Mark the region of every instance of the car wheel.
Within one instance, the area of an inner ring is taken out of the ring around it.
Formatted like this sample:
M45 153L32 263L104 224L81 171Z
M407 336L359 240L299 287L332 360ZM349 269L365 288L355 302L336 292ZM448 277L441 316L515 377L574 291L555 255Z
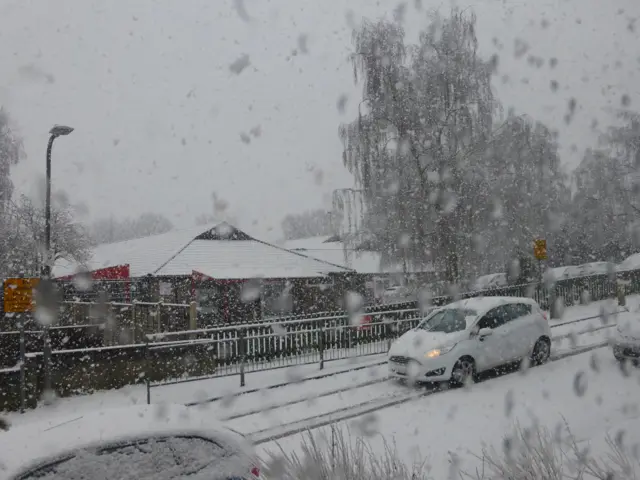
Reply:
M550 356L551 347L550 342L546 337L540 337L534 346L531 356L531 361L533 365L541 365L547 362Z
M458 360L454 366L451 374L451 378L449 382L450 386L455 387L459 387L474 381L476 373L475 368L475 363L473 359L469 357L463 357Z

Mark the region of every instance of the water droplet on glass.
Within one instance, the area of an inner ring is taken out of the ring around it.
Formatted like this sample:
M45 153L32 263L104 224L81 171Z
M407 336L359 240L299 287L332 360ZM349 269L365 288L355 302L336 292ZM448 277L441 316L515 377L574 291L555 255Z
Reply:
M250 279L243 284L240 297L243 303L249 303L257 301L261 297L262 286L260 280L256 279Z
M580 371L574 376L573 387L575 393L578 397L582 397L586 393L588 381L586 376L584 372Z
M91 272L85 269L80 269L73 275L73 285L75 289L81 292L85 292L90 290L93 284L93 280Z

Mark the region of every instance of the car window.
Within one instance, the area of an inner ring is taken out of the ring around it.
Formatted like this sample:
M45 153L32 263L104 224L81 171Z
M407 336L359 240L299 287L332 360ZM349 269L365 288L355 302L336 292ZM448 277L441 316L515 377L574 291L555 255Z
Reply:
M500 326L505 324L510 318L510 313L506 307L508 305L504 305L495 308L489 311L478 323L478 329L489 328L494 329Z
M468 309L447 308L442 310L437 311L418 325L418 329L434 332L451 333L465 330L477 315L476 311Z
M521 304L515 304L505 305L508 313L508 317L506 321L510 321L518 318L526 316L531 314L532 308L530 304L525 304L519 303Z
M241 457L226 450L221 446L209 440L197 437L167 437L150 439L98 449L86 449L80 450L64 460L40 467L20 476L16 480L61 480L80 479L157 480L170 480L223 479L243 473Z

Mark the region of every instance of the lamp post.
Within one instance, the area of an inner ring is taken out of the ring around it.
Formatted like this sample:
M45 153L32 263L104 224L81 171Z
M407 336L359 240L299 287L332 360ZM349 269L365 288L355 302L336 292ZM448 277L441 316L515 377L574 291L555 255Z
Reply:
M60 136L65 136L71 133L74 129L71 127L59 125L54 125L49 132L50 136L48 143L46 154L46 186L45 209L45 257L41 273L41 282L46 282L48 285L51 281L51 263L53 260L51 253L51 156L53 144L55 139ZM51 391L51 346L49 332L49 323L44 323L43 328L44 391L49 395ZM43 294L49 289L43 285Z
M46 155L46 186L45 209L45 248L46 256L44 264L42 268L42 277L48 280L51 276L51 190L51 155L54 140L58 137L70 134L74 130L72 127L56 125L49 130L50 136L48 143Z

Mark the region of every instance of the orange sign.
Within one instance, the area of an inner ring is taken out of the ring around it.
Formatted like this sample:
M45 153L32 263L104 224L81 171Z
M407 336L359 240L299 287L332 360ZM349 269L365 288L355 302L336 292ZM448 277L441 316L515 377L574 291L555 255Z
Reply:
M8 313L21 313L33 311L34 307L34 300L33 302L34 290L39 282L40 278L9 278L4 281L4 311Z
M534 243L534 255L536 259L541 260L546 260L547 258L547 249L546 240L544 239L536 239Z

